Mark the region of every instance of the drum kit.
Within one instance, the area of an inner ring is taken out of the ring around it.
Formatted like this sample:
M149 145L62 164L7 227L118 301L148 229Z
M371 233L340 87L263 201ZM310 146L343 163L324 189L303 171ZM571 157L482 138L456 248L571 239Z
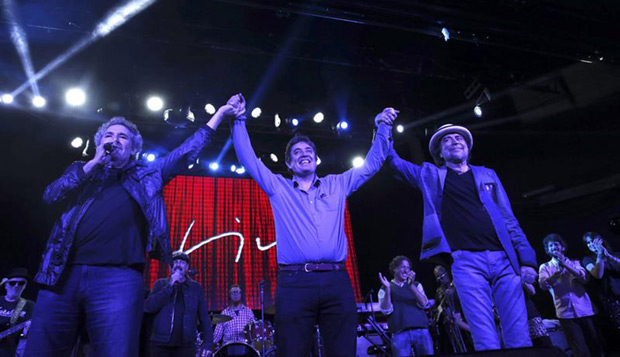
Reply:
M274 357L276 353L276 347L274 343L275 334L275 330L271 322L265 320L265 314L275 315L275 306L265 307L264 291L267 282L263 280L259 282L260 290L261 319L252 321L247 324L244 329L243 339L239 341L230 341L217 348L214 356L224 357L231 356ZM211 319L213 324L223 323L232 320L232 317L224 315L213 315Z
M270 321L262 320L255 320L248 323L244 328L243 339L236 341L230 341L220 346L216 350L214 356L224 357L233 356L268 357L275 356L276 348L274 342L275 334L275 330ZM222 315L212 315L211 319L213 324L223 323L232 320L232 316Z

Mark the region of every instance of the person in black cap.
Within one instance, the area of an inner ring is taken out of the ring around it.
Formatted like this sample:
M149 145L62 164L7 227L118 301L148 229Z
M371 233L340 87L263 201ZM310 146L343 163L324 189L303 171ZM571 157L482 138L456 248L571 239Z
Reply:
M188 274L190 263L189 255L182 253L174 253L172 260L171 276L157 281L154 285L152 290L145 303L145 312L155 314L152 330L150 352L153 357L167 356L184 357L196 356L196 334L197 329L202 332L203 343L201 347L201 355L206 356L212 355L213 343L213 333L210 319L208 315L204 289L199 283L191 279Z
M421 259L427 259L443 254L451 254L453 259L452 274L457 293L470 328L476 350L498 349L502 347L496 330L493 308L495 304L500 318L504 344L505 348L531 347L522 282L532 284L536 278L536 256L512 211L508 197L495 171L486 167L470 165L469 161L474 139L466 127L447 124L438 129L430 139L429 149L435 163L414 164L401 159L391 147L387 160L400 179L419 189L423 195L424 213Z
M9 273L0 283L6 290L6 294L0 297L0 337L0 357L12 357L16 356L18 345L20 335L26 335L29 326L34 304L32 301L22 298L21 296L30 278L27 269L23 268L14 268Z

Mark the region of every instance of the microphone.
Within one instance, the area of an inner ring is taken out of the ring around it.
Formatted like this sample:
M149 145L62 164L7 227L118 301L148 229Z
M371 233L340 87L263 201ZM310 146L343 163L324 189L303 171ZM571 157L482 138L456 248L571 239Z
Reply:
M105 143L103 146L104 149L106 154L108 155L112 152L113 148L113 147L112 143Z

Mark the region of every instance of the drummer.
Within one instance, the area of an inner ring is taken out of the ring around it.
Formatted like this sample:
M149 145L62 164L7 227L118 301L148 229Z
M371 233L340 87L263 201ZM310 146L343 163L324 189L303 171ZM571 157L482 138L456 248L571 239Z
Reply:
M232 320L223 323L217 324L214 334L214 344L217 344L221 340L223 340L223 344L234 342L241 342L248 343L248 337L244 330L249 323L256 321L253 311L242 303L242 291L240 286L236 284L232 284L229 290L229 301L230 305L221 312L221 314L232 317Z

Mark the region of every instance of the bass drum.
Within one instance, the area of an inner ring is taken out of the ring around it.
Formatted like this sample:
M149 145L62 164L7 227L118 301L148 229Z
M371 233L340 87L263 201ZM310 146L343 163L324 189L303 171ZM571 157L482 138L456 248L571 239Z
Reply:
M235 356L260 357L259 352L255 350L253 346L243 342L231 342L223 345L215 352L214 356L219 357Z
M244 331L253 345L256 350L261 351L264 343L265 346L265 350L270 350L274 344L275 330L272 325L269 321L265 321L264 329L261 319L256 321L251 321L245 326Z

